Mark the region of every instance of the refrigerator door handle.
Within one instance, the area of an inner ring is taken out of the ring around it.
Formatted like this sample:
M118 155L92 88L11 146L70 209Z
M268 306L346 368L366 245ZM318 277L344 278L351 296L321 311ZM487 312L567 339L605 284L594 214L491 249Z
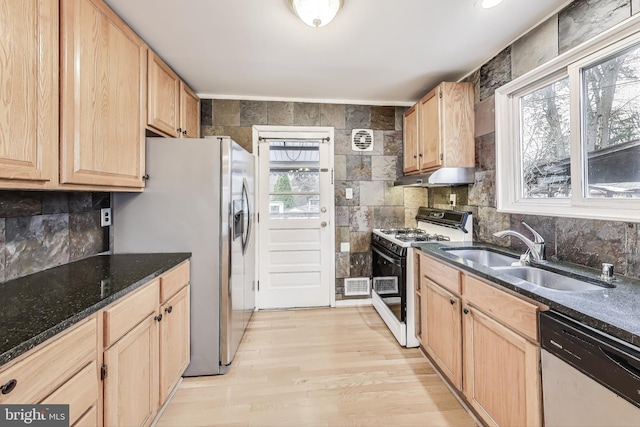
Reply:
M251 209L249 201L248 192L248 184L246 178L244 178L242 191L243 203L245 206L245 212L243 222L243 226L246 219L246 227L244 227L242 238L242 245L243 255L245 254L248 246L250 237L251 229Z

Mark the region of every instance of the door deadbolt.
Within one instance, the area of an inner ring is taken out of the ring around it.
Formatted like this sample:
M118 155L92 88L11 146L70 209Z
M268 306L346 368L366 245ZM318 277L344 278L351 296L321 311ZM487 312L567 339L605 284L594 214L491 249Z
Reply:
M326 208L324 207L321 208L321 213L326 213Z

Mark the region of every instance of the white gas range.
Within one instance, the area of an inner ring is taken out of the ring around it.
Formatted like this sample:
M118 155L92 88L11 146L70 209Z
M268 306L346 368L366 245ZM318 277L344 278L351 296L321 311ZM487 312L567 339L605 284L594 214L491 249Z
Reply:
M416 218L417 228L389 229L374 229L372 239L372 262L373 284L372 300L374 306L400 344L409 347L417 347L419 344L415 335L414 268L413 244L434 241L473 242L473 222L471 213L459 211L420 207Z

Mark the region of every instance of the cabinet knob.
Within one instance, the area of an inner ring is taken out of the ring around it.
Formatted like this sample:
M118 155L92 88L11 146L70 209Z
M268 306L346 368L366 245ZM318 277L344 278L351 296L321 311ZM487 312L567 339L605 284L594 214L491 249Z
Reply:
M468 314L469 312L470 311L466 308L464 308L463 311L464 314Z
M423 157L423 154L421 153L420 152L419 157Z
M455 304L455 300L454 299L450 299L450 304L453 305Z
M183 135L187 135L187 130L183 130L182 133Z
M146 181L147 180L149 180L149 176L150 175L146 174L142 176L142 179Z
M165 312L170 313L171 313L173 308L171 307L173 306L168 306L170 307L166 307L164 310Z
M177 132L180 133L182 133L182 128L177 128Z
M417 156L415 155L412 157L415 159L417 159Z
M16 379L12 379L0 387L1 393L4 395L8 394L14 390L17 385L17 381Z
M156 316L155 315L154 319L159 322L162 321L163 316L164 315L160 314Z

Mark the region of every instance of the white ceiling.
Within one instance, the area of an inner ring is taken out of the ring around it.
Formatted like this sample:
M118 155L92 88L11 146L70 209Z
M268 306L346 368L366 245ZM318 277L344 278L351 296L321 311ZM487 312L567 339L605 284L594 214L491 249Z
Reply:
M287 0L105 0L201 97L215 98L289 100L390 105L410 105L442 80L455 81L472 72L528 30L570 2L566 0L506 0L494 9L482 9L471 0L345 0L344 7L332 23L319 29L306 26L292 13Z

